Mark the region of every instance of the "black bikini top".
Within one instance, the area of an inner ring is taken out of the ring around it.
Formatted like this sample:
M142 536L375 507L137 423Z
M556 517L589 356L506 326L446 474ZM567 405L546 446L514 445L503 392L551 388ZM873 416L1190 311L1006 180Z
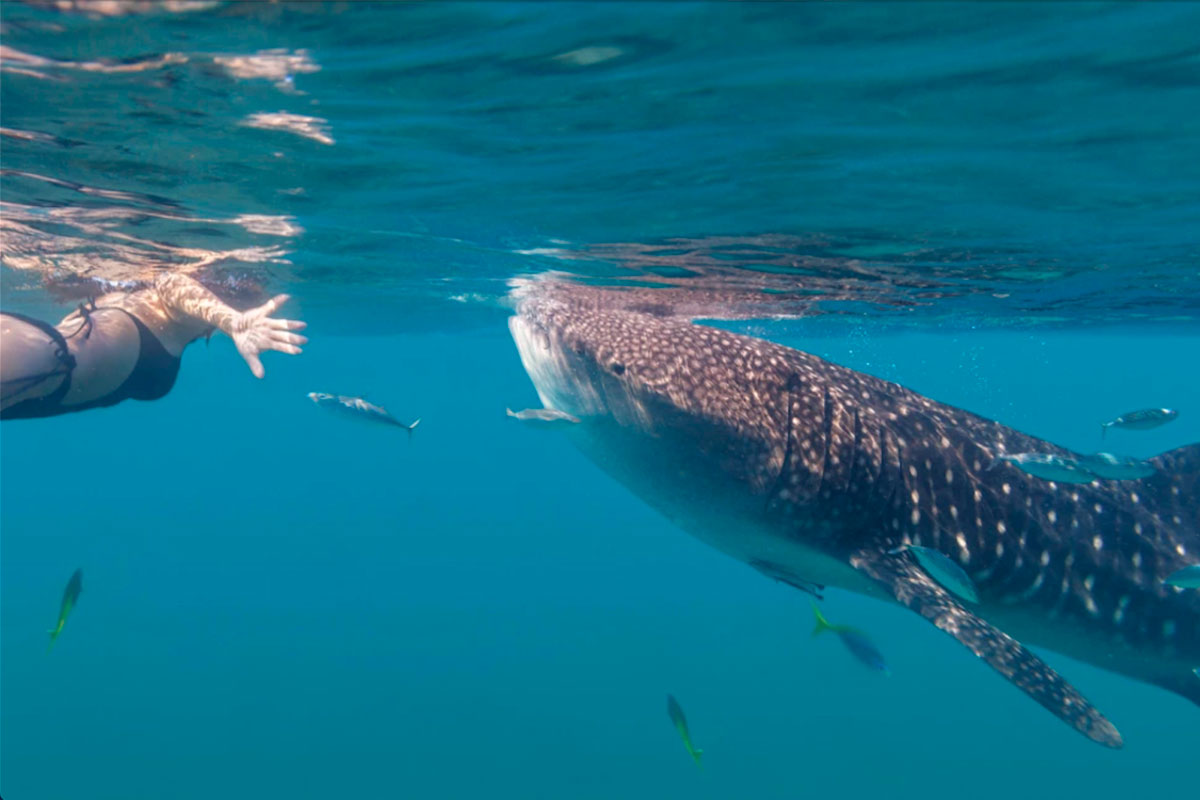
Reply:
M178 375L181 359L170 354L149 328L135 316L124 310L112 308L125 314L134 322L139 334L139 356L132 372L118 387L108 394L85 403L63 407L61 402L70 388L71 374L76 364L75 358L69 351L66 339L57 329L42 321L12 312L0 312L33 325L45 332L52 340L60 367L52 372L20 378L10 383L22 383L13 391L20 391L59 374L66 376L58 388L47 396L28 399L0 411L0 419L44 417L114 405L127 399L154 400L165 396L173 386ZM80 310L84 318L85 336L89 334L92 323L89 312L97 309L81 306ZM4 386L5 393L10 393L10 387Z

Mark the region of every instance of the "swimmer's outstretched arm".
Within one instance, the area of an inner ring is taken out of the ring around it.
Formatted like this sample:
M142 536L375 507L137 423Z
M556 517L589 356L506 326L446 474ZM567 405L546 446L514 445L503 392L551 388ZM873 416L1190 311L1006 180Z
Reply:
M139 309L145 313L139 315L162 338L165 348L180 353L186 344L215 327L230 336L255 377L261 378L266 374L258 354L271 349L293 355L301 353L300 346L307 343L307 338L292 332L305 329L305 322L273 318L272 314L290 298L286 294L276 296L261 306L244 312L237 311L224 303L200 283L184 275L168 274L159 278Z

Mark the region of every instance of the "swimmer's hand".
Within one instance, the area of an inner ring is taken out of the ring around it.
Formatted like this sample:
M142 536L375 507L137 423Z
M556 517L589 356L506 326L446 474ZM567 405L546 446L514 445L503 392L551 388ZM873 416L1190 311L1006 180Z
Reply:
M288 294L277 295L260 307L243 312L236 312L231 322L230 334L239 352L256 378L263 378L266 373L258 355L269 349L293 355L301 353L300 345L306 344L308 339L291 331L303 330L307 326L301 321L271 318L271 314L290 299Z

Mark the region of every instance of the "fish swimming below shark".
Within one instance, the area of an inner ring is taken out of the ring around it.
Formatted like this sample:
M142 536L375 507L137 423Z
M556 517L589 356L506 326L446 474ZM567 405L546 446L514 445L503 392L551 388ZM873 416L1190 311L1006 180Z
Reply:
M542 403L580 418L564 432L603 469L689 533L771 577L812 592L831 586L891 601L909 608L964 645L1018 688L1083 735L1110 748L1122 746L1121 733L1079 691L1021 643L1025 641L1160 687L1200 704L1200 593L1162 584L1165 577L1194 562L1200 550L1200 444L1182 447L1149 460L1154 472L1136 483L1063 484L1036 478L996 458L1011 451L1077 456L1062 448L890 383L781 345L690 322L628 292L539 280L516 281L510 331ZM932 548L963 568L980 600L969 606L933 579L904 548L908 546Z

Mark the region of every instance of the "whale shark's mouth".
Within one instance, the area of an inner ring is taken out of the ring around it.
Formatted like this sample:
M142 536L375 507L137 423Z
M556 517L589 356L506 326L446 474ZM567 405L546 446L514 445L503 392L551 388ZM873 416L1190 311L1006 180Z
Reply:
M604 413L605 405L593 383L587 378L588 366L579 356L564 347L559 333L551 330L529 315L520 314L509 319L510 331L518 350L523 366L534 385L544 407L566 412L581 418Z
M650 373L644 351L639 347L635 321L626 313L596 314L594 309L582 308L557 294L554 284L532 282L528 285L519 285L513 295L518 299L517 314L509 320L509 327L524 368L532 381L544 407L572 414L585 422L604 417L620 426L645 429L651 426L653 414L650 409L659 381Z

